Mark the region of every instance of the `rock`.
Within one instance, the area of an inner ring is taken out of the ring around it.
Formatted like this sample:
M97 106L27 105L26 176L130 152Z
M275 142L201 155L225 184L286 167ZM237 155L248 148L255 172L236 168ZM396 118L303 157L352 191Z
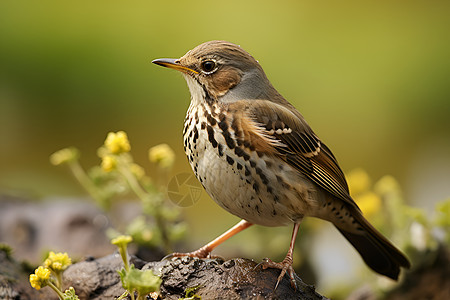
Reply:
M143 269L152 269L155 273L160 274L163 281L161 288L161 295L163 299L178 299L184 297L187 289L198 287L194 293L204 299L316 299L327 299L316 292L314 287L306 284L296 275L297 290L294 290L291 286L287 276L284 277L275 291L274 289L280 270L268 269L264 270L255 262L251 260L240 258L233 259L226 261L219 259L202 259L186 257L174 258L169 261L152 262L145 265Z
M26 270L26 266L15 261L6 251L0 250L0 299L8 300L49 299L53 298L47 298L48 294L39 292L32 288L28 281L30 271Z
M313 287L302 282L300 278L296 277L298 289L294 290L290 285L288 278L284 278L277 289L273 291L279 272L271 269L263 270L253 261L240 258L224 261L220 259L202 259L186 257L172 259L147 263L142 269L152 269L155 274L159 274L163 281L160 294L162 299L178 299L184 297L189 288L198 287L194 293L205 299L309 299L327 299L317 293ZM64 274L64 281L69 286L73 286L81 299L112 299L119 296L124 292L117 271L124 266L118 253L95 260L89 260L75 264L68 268ZM144 262L133 257L131 261L137 268L142 268Z
M133 256L130 261L138 269L151 269L163 279L159 299L177 299L185 297L186 290L197 287L195 294L201 296L203 300L208 299L308 299L312 300L327 299L316 292L314 288L302 282L296 275L297 291L292 288L287 277L283 278L277 290L273 289L280 271L271 269L263 270L254 261L238 258L225 261L218 259L202 259L186 257L147 263ZM117 271L124 267L119 253L115 253L99 259L90 258L69 267L64 273L63 280L65 289L72 285L80 299L92 300L113 299L120 296L124 291ZM39 291L33 290L27 280L30 272L24 272L19 264L8 260L0 253L0 299L42 299L57 300L58 296L47 286Z
M14 257L18 260L26 260L35 264L41 263L43 251L68 252L72 258L83 257L87 254L99 257L111 253L115 248L110 242L105 233L110 224L108 218L92 203L78 200L52 201L36 203L0 195L0 241L9 245L14 249Z
M80 299L90 299L94 300L107 299L112 299L121 295L124 291L117 271L123 269L123 263L119 253L115 253L99 259L90 258L82 262L77 263L69 267L64 273L63 281L66 287L73 286ZM144 262L132 256L131 262L137 268L142 268Z
M386 292L381 299L388 300L419 299L435 300L450 299L450 248L446 245L442 244L435 250L416 253L421 256L422 261L414 265L411 271L406 272L404 277L399 284L392 290ZM346 300L373 300L380 299L380 291L376 291L368 284L353 292Z
M110 224L106 216L91 203L80 201L59 201L36 203L0 196L0 240L13 248L15 260L10 257L6 251L0 251L0 299L59 299L49 287L45 287L38 291L34 290L28 282L29 274L33 272L33 268L26 268L16 261L28 260L37 264L42 263L42 250L69 252L72 258L81 257L87 255L102 256L116 248L111 245L105 234L105 230ZM280 271L271 269L263 270L253 261L239 258L226 261L219 259L201 259L186 257L147 263L132 256L131 262L139 269L143 267L151 269L163 279L160 296L165 299L176 299L184 297L188 289L196 287L195 293L205 299L253 299L257 298L272 299L326 299L315 291L314 287L306 285L297 277L297 291L292 288L287 277L283 278L277 290L273 290ZM64 289L73 286L80 299L113 299L124 292L117 270L124 268L120 256L116 253L98 259L90 258L72 265L63 273Z
M438 249L433 253L428 253L428 255L432 257L426 262L418 266L414 266L413 270L408 273L401 285L395 289L386 296L386 300L417 299L428 299L432 300L445 299L450 299L450 250L448 245L440 245Z

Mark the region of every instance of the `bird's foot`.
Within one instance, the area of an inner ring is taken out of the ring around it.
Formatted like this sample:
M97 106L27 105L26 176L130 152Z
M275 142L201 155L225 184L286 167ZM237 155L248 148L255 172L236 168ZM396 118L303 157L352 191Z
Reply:
M290 281L292 288L297 289L297 286L294 274L295 274L294 270L292 266L293 262L292 257L288 256L286 256L286 257L283 261L278 263L274 262L268 258L265 258L262 263L262 267L263 269L272 268L280 269L281 271L276 284L275 289L276 290L279 284L283 278L286 273L287 272L290 278Z
M168 255L163 258L163 260L168 259L175 257L186 257L184 256L192 257L201 258L199 259L208 258L222 258L219 256L215 256L211 255L211 251L206 247L202 247L195 251L186 253L180 253L176 252Z

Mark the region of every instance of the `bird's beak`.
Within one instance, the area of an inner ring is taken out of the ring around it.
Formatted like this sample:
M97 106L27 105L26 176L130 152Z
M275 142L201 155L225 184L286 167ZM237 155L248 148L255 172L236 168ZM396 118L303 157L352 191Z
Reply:
M185 73L193 73L198 74L198 72L190 68L184 66L180 64L179 60L177 59L161 58L163 59L156 59L152 61L152 63L165 67L171 68Z

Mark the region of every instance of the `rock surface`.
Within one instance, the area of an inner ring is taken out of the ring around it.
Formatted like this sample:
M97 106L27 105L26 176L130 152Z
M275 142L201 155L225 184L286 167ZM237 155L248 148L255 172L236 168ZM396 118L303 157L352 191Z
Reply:
M93 203L77 200L34 202L0 195L0 241L9 245L14 249L14 257L18 260L25 260L34 264L40 263L44 251L52 250L56 252L68 252L72 258L84 257L86 253L99 257L113 252L116 247L111 244L105 233L110 224L108 219Z
M276 270L263 270L253 261L239 258L226 261L219 259L201 259L184 257L148 263L144 266L141 260L133 258L132 262L138 268L151 269L163 279L160 294L161 299L178 299L184 297L187 289L197 287L195 294L205 299L327 299L317 293L314 288L303 283L300 278L296 277L298 290L293 290L287 277L283 279L276 291L272 290L280 272ZM64 277L65 282L74 287L81 299L112 299L122 294L124 290L121 285L119 277L116 271L122 268L122 263L119 255L115 254L96 260L90 260L78 263L72 266L65 272Z
M224 261L220 259L201 259L185 257L143 264L146 263L136 258L130 259L136 268L151 269L163 279L159 299L177 299L185 297L186 291L190 288L198 287L194 293L204 299L309 299L313 300L326 298L318 294L313 287L302 282L300 278L296 277L298 290L292 289L288 278L284 278L277 289L273 289L280 271L274 270L263 270L253 261L240 258ZM122 261L119 255L116 253L99 259L88 259L70 266L65 272L63 280L66 287L73 286L80 299L90 299L94 300L107 299L114 299L124 292L117 271L123 267ZM47 287L37 291L33 290L28 283L28 276L15 271L9 278L14 284L8 284L5 280L5 276L0 274L0 299L58 299L51 289ZM1 261L1 266L6 266L5 261ZM20 266L16 265L15 270Z
M48 299L37 291L32 288L28 282L28 275L27 271L23 265L15 261L4 251L0 251L0 299L12 300L13 299L26 299L24 300L33 299Z
M296 277L297 285L297 290L292 289L286 275L282 280L277 290L273 290L280 270L269 269L263 270L256 262L246 259L238 258L225 261L218 259L201 259L185 257L147 263L132 256L131 261L138 269L151 269L163 279L159 299L177 299L185 297L188 289L196 288L194 293L204 299L327 299L316 292L314 288L302 282L300 278ZM115 253L98 259L89 258L69 267L64 274L65 287L73 286L81 299L114 299L124 293L117 270L123 269L123 264L119 254ZM449 279L449 267L450 257L448 249L443 247L431 264L417 269L408 274L403 284L389 294L385 295L385 299L446 299L450 298ZM59 299L50 288L46 287L38 291L32 289L28 282L29 274L33 271L22 264L15 261L4 251L0 251L0 299L12 300L27 299ZM350 299L377 299L376 295L369 292L358 296L354 295Z
M163 281L161 288L161 296L166 299L177 299L185 296L185 292L187 288L198 287L195 293L205 299L327 299L315 292L315 288L304 283L300 278L296 276L297 290L294 290L291 286L287 276L285 276L276 290L274 288L279 274L279 270L270 269L264 270L255 262L247 259L238 258L225 261L218 259L201 259L186 257L181 258L175 258L170 261L165 261L147 264L144 268L150 268L156 271L160 270Z
M430 259L427 264L423 264L418 266L409 273L402 284L390 293L386 298L386 300L419 299L428 299L433 300L450 299L450 250L447 246L441 245L438 250L434 255L433 259Z

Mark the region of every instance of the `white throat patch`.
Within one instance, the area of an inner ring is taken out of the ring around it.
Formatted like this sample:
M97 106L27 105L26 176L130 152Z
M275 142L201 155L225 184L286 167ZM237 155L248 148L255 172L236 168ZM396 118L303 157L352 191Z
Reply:
M190 76L186 74L182 74L185 79L189 88L191 96L191 102L194 104L201 104L206 95L204 91L200 84Z

